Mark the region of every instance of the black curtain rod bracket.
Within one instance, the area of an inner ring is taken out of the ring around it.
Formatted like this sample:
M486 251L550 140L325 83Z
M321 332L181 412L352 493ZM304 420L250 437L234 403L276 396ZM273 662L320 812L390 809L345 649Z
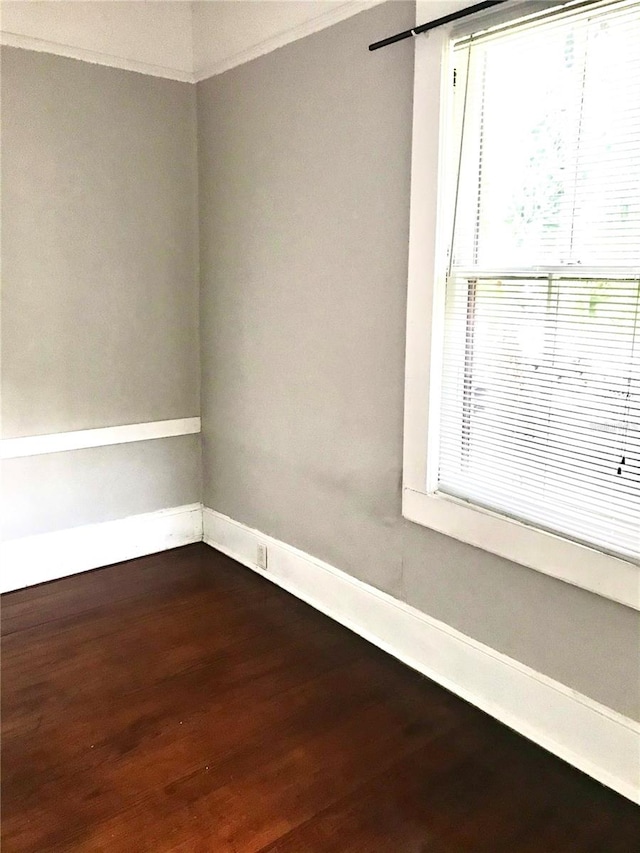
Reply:
M491 7L501 4L507 0L486 0L486 2L481 2L472 6L444 16L414 28L407 30L373 43L369 45L369 51L373 51L403 40L414 37L440 26L463 18Z

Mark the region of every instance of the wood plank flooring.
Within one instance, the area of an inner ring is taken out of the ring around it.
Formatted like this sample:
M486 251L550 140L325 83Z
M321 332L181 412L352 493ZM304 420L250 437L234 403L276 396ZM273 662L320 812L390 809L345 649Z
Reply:
M57 851L108 851L112 853L357 853L567 853L634 853L640 849L640 809L553 757L263 579L201 543L5 595L2 599L2 853Z

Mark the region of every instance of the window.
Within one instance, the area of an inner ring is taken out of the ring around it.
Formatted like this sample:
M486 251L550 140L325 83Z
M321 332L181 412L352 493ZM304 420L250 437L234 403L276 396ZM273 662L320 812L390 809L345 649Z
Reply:
M467 34L444 33L430 41L416 40L416 68L403 510L408 517L479 546L640 608L640 177L640 2L572 2L527 16L527 4L519 4L520 18ZM441 191L437 210L423 198L436 177ZM422 89L439 68L441 89L427 97ZM442 119L439 139L430 128L434 114ZM431 245L425 247L425 229L431 232Z

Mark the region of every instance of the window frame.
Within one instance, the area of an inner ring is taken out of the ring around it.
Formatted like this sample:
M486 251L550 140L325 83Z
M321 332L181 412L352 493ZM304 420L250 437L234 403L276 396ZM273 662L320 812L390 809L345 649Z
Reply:
M456 165L446 153L452 132L453 62L451 40L479 29L477 17L469 24L440 27L414 39L415 54L406 343L402 514L407 519L514 562L640 610L640 565L437 491L439 406L444 330L445 277L452 210L452 179ZM434 17L434 5L428 0L416 0L416 26ZM519 17L540 9L540 3L509 3L508 18ZM482 15L482 27L504 22L505 15L496 12Z

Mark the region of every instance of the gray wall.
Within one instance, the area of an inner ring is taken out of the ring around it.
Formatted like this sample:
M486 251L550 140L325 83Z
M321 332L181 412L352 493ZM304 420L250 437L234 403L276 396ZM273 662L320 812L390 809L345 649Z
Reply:
M2 47L2 120L3 356L2 413L4 438L191 416L199 410L196 264L197 234L195 147L195 96L191 85L34 52Z
M199 414L197 218L197 179L194 86L35 52L2 47L2 435L6 438L195 416ZM6 461L3 466L3 495L6 512L5 536L18 536L200 500L199 440L192 437Z
M200 466L199 435L184 436L3 460L3 490L6 498L0 522L0 538L9 539L117 519L125 516L199 502Z
M412 49L407 44L370 54L367 43L414 24L414 4L393 1L198 85L204 504L300 548L404 600L469 635L632 717L640 717L637 659L639 642L636 614L629 609L402 520L400 511L403 385L412 104Z
M413 24L413 4L394 1L198 85L202 289L201 302L205 504L328 561L488 644L630 716L639 717L637 614L628 609L404 521L400 514L403 378L413 51L405 44L370 55L367 42ZM195 87L37 53L2 48L2 230L3 244L2 387L3 435L9 437L192 416L199 413ZM184 437L7 461L4 466L5 536L12 537L109 519L199 500L199 438Z

